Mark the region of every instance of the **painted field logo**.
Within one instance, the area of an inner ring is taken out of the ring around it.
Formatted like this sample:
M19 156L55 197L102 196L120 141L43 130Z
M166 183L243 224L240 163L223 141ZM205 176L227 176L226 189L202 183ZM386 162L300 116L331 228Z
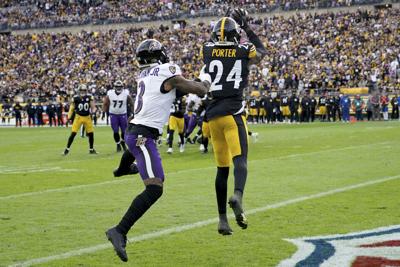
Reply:
M291 266L300 267L373 267L400 266L400 225L374 229L372 230L342 235L338 235L300 238L296 239L285 239L298 247L298 251L289 259L283 260L277 267L287 267Z

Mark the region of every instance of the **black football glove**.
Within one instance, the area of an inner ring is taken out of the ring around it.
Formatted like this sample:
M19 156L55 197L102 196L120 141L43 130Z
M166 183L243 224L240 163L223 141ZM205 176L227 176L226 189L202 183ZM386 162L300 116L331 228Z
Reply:
M249 27L247 20L248 20L247 16L248 12L244 9L240 8L236 8L238 9L235 9L231 15L231 16L236 22L240 27L240 28L245 30L246 29Z

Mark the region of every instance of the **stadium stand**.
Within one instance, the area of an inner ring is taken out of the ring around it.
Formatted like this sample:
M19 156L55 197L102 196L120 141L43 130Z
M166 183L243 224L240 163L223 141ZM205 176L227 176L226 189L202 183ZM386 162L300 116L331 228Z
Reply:
M69 26L73 25L121 23L145 21L176 19L181 19L206 16L220 16L226 13L227 9L232 6L240 6L247 9L251 13L270 12L277 9L286 11L303 9L324 8L380 3L384 0L324 0L320 1L314 0L277 0L261 1L257 0L203 1L172 1L168 0L160 1L138 1L132 0L116 1L94 0L66 0L54 1L36 0L14 1L3 1L0 5L0 27L4 28L17 29Z
M400 91L400 35L399 8L382 8L384 9L330 12L318 14L304 13L289 16L275 15L251 20L251 24L261 36L269 51L263 62L251 70L248 93L255 91L279 91L296 91L299 96L308 91L317 94L327 91L351 92L353 88L369 88L355 91L353 95L374 89L393 95ZM209 40L212 24L199 23L195 25L176 23L171 26L147 27L135 27L96 32L82 31L78 33L49 33L15 35L11 34L0 34L0 102L11 102L17 98L21 103L33 98L37 102L51 101L69 98L74 92L77 82L88 82L92 94L100 101L116 77L124 81L131 91L135 90L135 74L138 70L133 56L137 44L145 38L151 37L161 40L168 49L172 60L181 66L185 76L192 79L196 76L202 63L198 53L202 43ZM16 2L25 6L37 5L39 1L9 1L3 4L3 9L14 7ZM88 1L86 8L94 8L101 2ZM83 8L84 4L76 1L75 6Z

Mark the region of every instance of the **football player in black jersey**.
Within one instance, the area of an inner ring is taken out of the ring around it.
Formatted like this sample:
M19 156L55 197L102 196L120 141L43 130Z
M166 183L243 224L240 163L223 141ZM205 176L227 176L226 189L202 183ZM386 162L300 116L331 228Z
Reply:
M168 124L168 138L167 142L168 144L168 148L167 153L172 155L173 151L173 141L174 133L177 132L180 138L180 146L179 144L180 152L183 153L184 151L185 142L184 137L184 122L185 104L183 98L184 97L179 97L174 100L174 101L171 108L171 111Z
M267 53L264 45L248 24L246 10L236 8L230 17L223 17L216 22L211 35L211 41L204 44L201 51L205 65L200 73L200 79L211 81L210 91L212 99L207 107L206 114L208 120L213 148L217 166L217 173L215 183L219 217L218 232L223 235L229 235L233 232L229 225L226 213L227 197L227 183L229 172L230 161L233 160L234 168L234 194L229 199L229 204L235 215L237 223L243 230L249 226L242 207L242 198L247 177L247 156L248 144L247 127L244 115L243 91L248 82L249 66L258 63ZM250 42L246 43L240 43L241 35L241 29L245 31Z
M93 96L89 95L87 87L85 84L81 84L78 88L79 95L75 95L69 109L68 118L69 120L75 114L72 126L72 130L66 147L62 155L67 155L69 152L74 139L82 124L85 128L89 141L89 153L92 154L97 154L97 153L93 146L94 144L94 130L92 122L90 115L91 111L95 111L95 106Z
M291 116L289 106L289 97L286 93L286 91L284 91L283 95L281 97L281 111L283 122L289 122L288 118Z

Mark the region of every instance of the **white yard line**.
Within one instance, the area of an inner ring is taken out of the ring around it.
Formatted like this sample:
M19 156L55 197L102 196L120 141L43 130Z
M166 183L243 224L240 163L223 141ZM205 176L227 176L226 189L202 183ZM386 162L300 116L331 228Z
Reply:
M118 184L126 182L131 181L132 178L126 178L122 179L116 179L98 183L79 185L60 188L50 189L32 192L22 193L5 196L0 197L0 201L4 200L17 199L17 198L33 196L57 192L66 192L78 189L96 187L113 184ZM363 147L368 147L377 145L381 145L391 143L389 142L380 142L378 143L366 144L355 146L350 146L339 148L332 149L328 149L304 153L293 154L277 157L273 157L253 160L247 161L250 163L269 160L277 160L314 155L323 153L344 151L353 149L357 149ZM213 169L216 167L214 165L209 167L189 169L185 169L174 172L166 173L166 176L184 172L195 172L200 170Z
M0 174L23 174L28 173L47 172L73 172L80 171L77 169L66 169L59 167L41 167L37 166L39 167L13 168L5 168L1 169L0 167Z
M315 199L348 191L393 180L400 178L399 174L394 176L386 177L366 182L348 186L327 191L291 199L284 201L249 210L245 213L249 214L253 214L283 207L305 201ZM40 258L36 258L10 265L8 267L24 267L63 259L67 259L76 256L93 253L103 250L112 248L111 243L104 243L98 245L74 250L63 253ZM201 227L209 225L218 222L218 217L206 220L200 221L193 223L175 227L168 228L158 231L129 238L129 242L137 242L156 238L174 233L178 233ZM233 214L228 217L232 218Z

